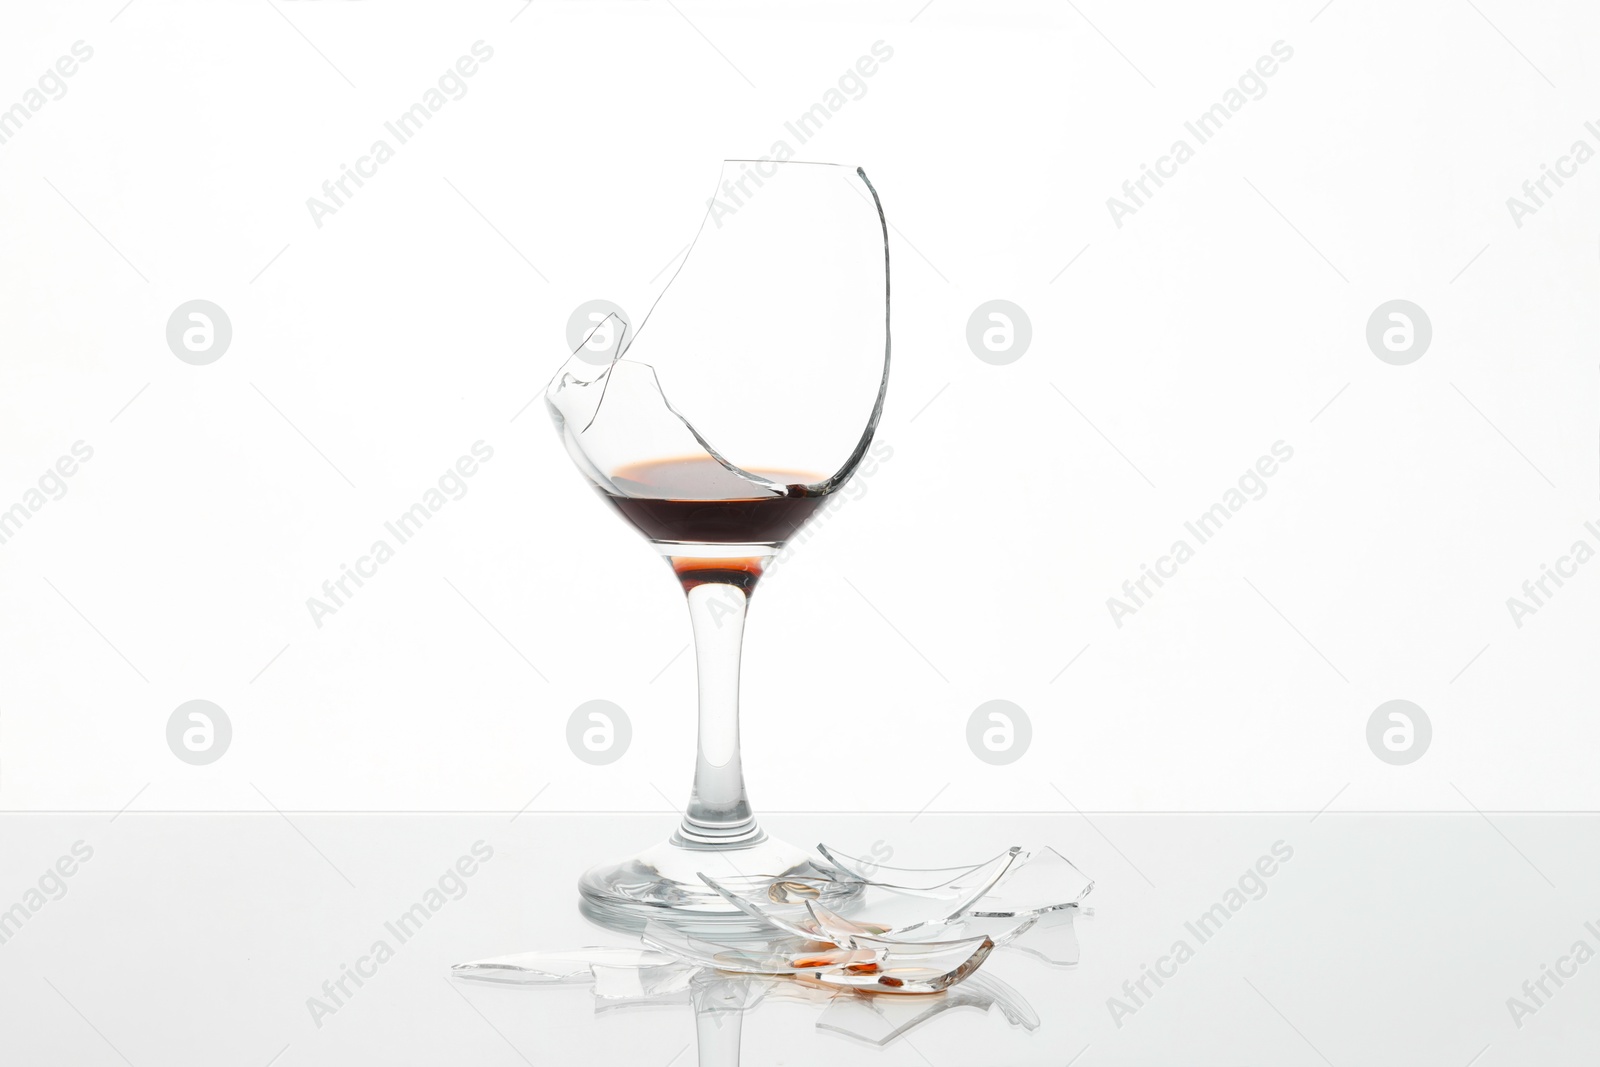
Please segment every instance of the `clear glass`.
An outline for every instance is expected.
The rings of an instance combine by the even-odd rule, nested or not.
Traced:
[[[773,878],[825,878],[810,851],[770,838],[757,823],[745,790],[739,743],[739,679],[742,638],[748,602],[771,559],[850,477],[871,447],[887,387],[890,351],[887,228],[876,191],[860,168],[818,163],[726,160],[689,253],[638,328],[612,315],[598,325],[547,387],[546,404],[571,458],[605,501],[640,531],[670,563],[686,597],[696,652],[699,701],[697,761],[686,812],[670,839],[636,856],[590,869],[579,882],[585,914],[607,926],[637,930],[650,920],[732,936],[764,933],[761,922],[705,884],[700,874],[767,885]],[[821,902],[841,903],[860,886],[844,881],[830,886]]]

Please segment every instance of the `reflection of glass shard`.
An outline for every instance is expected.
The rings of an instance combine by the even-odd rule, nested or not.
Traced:
[[[1018,935],[1008,942],[1009,948],[1032,955],[1045,962],[1057,966],[1074,966],[1079,962],[1081,951],[1074,925],[1079,909],[1073,906],[1045,912],[1028,921]]]
[[[985,1012],[997,1007],[1010,1025],[1032,1032],[1040,1026],[1040,1017],[1022,995],[1004,982],[986,973],[973,976],[956,988],[947,989],[941,996],[922,998],[901,997],[893,998],[854,993],[841,994],[831,999],[819,1017],[816,1028],[850,1037],[878,1047],[884,1047],[939,1015],[958,1009],[970,1008]]]

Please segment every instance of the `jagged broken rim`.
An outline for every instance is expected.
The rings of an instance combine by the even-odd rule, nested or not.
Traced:
[[[713,196],[690,244],[675,270],[636,328],[612,311],[595,323],[547,385],[544,394],[547,408],[573,459],[590,480],[603,489],[623,496],[631,495],[612,481],[612,472],[592,459],[583,445],[583,435],[593,426],[624,367],[631,372],[624,387],[629,411],[645,418],[664,413],[672,419],[680,447],[661,449],[662,454],[698,455],[711,459],[746,485],[750,496],[783,496],[792,492],[788,486],[737,464],[712,442],[671,402],[654,365],[629,358],[630,350],[694,256],[715,210]],[[828,167],[853,174],[865,188],[878,223],[883,255],[884,286],[883,363],[874,400],[867,422],[852,450],[833,473],[804,487],[809,495],[823,495],[831,492],[852,475],[870,448],[883,413],[892,355],[892,297],[887,222],[877,190],[862,167],[827,162],[726,159],[723,163],[763,162],[776,167]],[[580,355],[599,332],[610,329],[617,335],[610,361],[597,365]]]

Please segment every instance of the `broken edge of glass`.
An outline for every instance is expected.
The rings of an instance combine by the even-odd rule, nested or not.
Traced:
[[[965,911],[976,916],[1023,917],[1051,910],[1079,906],[1094,888],[1094,882],[1052,846],[1029,850],[1013,849],[1018,856]],[[816,848],[831,866],[845,875],[906,894],[936,893],[941,886],[974,882],[985,864],[951,868],[900,868],[858,858],[821,843]]]
[[[727,500],[790,495],[789,486],[738,466],[710,443],[669,400],[654,366],[628,358],[628,351],[692,258],[714,212],[713,197],[685,256],[636,329],[613,311],[596,323],[547,385],[543,398],[571,458],[592,482],[604,491],[622,497],[633,495],[612,473],[636,457],[637,442],[645,442],[643,451],[653,455],[710,458],[729,474]],[[865,455],[880,421],[886,395],[890,363],[888,226],[877,191],[861,167],[820,164],[852,171],[869,193],[880,227],[884,259],[884,347],[882,372],[870,417],[856,445],[839,470],[805,489],[812,495],[827,494],[848,478]],[[636,444],[623,455],[605,455],[609,426]],[[608,357],[597,359],[587,346],[603,330],[613,339]],[[820,165],[796,162],[796,166]]]

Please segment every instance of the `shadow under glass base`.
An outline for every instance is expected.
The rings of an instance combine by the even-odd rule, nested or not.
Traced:
[[[676,837],[627,859],[590,868],[579,880],[580,910],[588,919],[606,927],[632,932],[642,930],[647,921],[659,921],[683,932],[718,940],[750,940],[771,938],[777,933],[772,927],[738,910],[699,878],[701,871],[725,885],[747,886],[755,899],[766,900],[766,884],[772,879],[828,879],[831,874],[814,865],[811,851],[763,835],[758,841],[739,847],[688,848]],[[845,882],[824,890],[818,902],[834,909],[860,895],[859,883]]]

